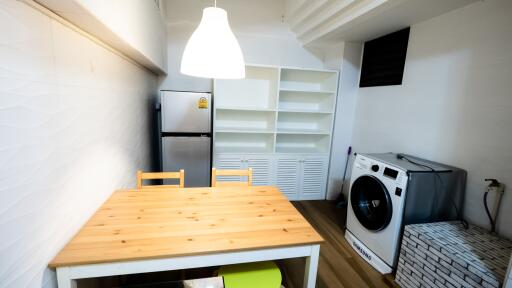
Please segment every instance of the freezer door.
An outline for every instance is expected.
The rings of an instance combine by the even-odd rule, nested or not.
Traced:
[[[210,171],[211,167],[210,160],[210,143],[211,137],[162,137],[162,153],[163,171],[169,172],[178,171],[181,169],[185,169],[185,187],[209,187],[210,183]],[[164,184],[177,184],[175,183],[171,183],[172,179],[168,181],[164,181]]]
[[[210,133],[211,109],[211,98],[209,93],[180,92],[170,91],[161,91],[161,98],[162,132],[167,132],[171,133],[175,132],[202,133]]]

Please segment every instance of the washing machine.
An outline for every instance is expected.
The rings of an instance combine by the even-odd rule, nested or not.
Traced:
[[[391,273],[396,267],[404,225],[462,219],[462,209],[467,173],[463,169],[415,157],[410,155],[390,153],[378,154],[357,154],[352,169],[348,201],[347,218],[345,237],[355,251],[382,274]]]

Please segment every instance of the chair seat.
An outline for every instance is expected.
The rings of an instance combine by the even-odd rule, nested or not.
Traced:
[[[279,288],[281,284],[282,280],[281,272],[275,263],[271,261],[266,262],[244,263],[245,264],[230,265],[224,266],[219,269],[219,276],[224,276],[224,283],[226,288]]]

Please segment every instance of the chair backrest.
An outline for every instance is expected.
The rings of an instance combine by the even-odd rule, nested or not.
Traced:
[[[228,186],[252,186],[252,168],[250,168],[243,170],[219,170],[215,168],[212,168],[212,181],[211,186],[213,187]],[[219,181],[217,180],[217,176],[233,176],[246,177],[248,181]]]
[[[178,187],[183,188],[184,186],[184,170],[182,169],[178,172],[147,172],[137,171],[137,189],[158,188],[174,188]],[[179,185],[143,185],[143,180],[149,180],[151,179],[179,179]]]

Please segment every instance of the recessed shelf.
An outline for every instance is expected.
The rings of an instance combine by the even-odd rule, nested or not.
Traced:
[[[275,109],[265,108],[261,108],[243,107],[216,107],[217,110],[232,110],[245,111],[249,111],[268,112],[274,112],[277,110]]]
[[[226,132],[241,131],[257,132],[262,133],[262,131],[271,132],[275,130],[276,114],[275,112],[271,113],[264,111],[251,111],[229,110],[217,110],[215,117],[215,132],[226,131]]]
[[[278,134],[276,140],[276,152],[279,153],[328,153],[329,145],[329,135],[308,135],[282,134]]]
[[[330,111],[323,111],[315,110],[297,109],[280,109],[277,111],[284,113],[308,113],[325,114],[331,114],[334,112]]]
[[[238,154],[242,153],[243,154],[253,154],[251,153],[260,154],[264,154],[271,153],[273,152],[267,149],[268,148],[254,147],[247,147],[241,146],[235,147],[237,146],[224,147],[220,146],[222,147],[216,147],[215,149],[217,153],[223,153]]]
[[[219,133],[254,133],[267,134],[271,134],[276,133],[272,130],[266,130],[260,129],[262,130],[256,129],[248,129],[236,127],[230,127],[232,128],[218,129],[214,132]]]
[[[325,130],[307,129],[278,129],[277,132],[277,134],[298,134],[296,135],[304,134],[323,135],[328,135],[331,133],[330,132]]]
[[[227,80],[219,79],[215,81],[215,101],[217,107],[247,107],[253,110],[275,110],[276,101],[278,96],[279,68],[268,67],[246,66],[246,76],[244,79],[232,80]]]
[[[244,133],[241,132],[237,133],[216,133],[215,138],[215,151],[218,153],[272,153],[274,150],[273,144],[274,140],[274,134],[272,133],[267,134],[263,133],[262,134],[254,133]]]
[[[277,129],[279,131],[331,131],[332,116],[334,116],[330,114],[312,113],[294,113],[283,112],[278,114]]]
[[[320,90],[312,89],[306,89],[282,88],[281,86],[280,91],[283,92],[289,92],[304,93],[308,93],[327,94],[334,94],[337,92],[335,91]]]
[[[334,106],[335,94],[325,93],[320,93],[289,91],[281,91],[279,97],[279,102],[278,106],[280,111],[301,112],[331,112],[334,110]]]
[[[337,77],[338,73],[329,71],[305,70],[300,69],[282,68],[280,76],[280,90],[289,91],[326,92],[335,93],[336,89]]]
[[[300,154],[315,154],[328,153],[325,151],[317,148],[297,147],[299,148],[291,147],[276,147],[276,153],[281,153]]]

